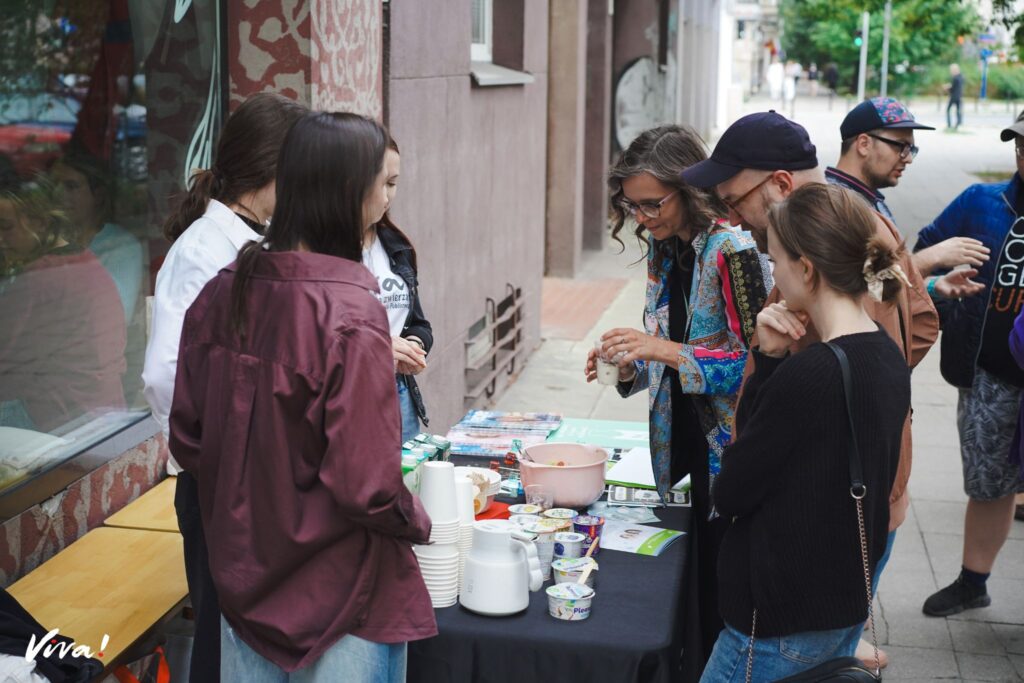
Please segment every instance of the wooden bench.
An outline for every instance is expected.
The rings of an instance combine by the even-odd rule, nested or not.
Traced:
[[[97,652],[105,634],[110,637],[101,659],[108,668],[124,662],[119,661],[130,647],[152,633],[180,610],[188,594],[183,561],[183,542],[180,534],[161,531],[103,527],[93,530],[8,588],[9,592],[47,629],[54,629]]]
[[[105,526],[133,529],[169,532],[179,532],[178,522],[174,506],[174,496],[177,477],[169,477],[134,501],[109,517],[104,522]]]

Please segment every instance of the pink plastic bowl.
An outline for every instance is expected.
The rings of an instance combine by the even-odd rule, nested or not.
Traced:
[[[521,478],[524,487],[537,484],[549,488],[553,493],[553,502],[556,507],[583,508],[598,500],[604,491],[606,464],[609,454],[603,449],[593,446],[571,443],[542,443],[525,448],[525,453],[532,461],[520,457]],[[563,466],[549,465],[553,462],[565,462]]]

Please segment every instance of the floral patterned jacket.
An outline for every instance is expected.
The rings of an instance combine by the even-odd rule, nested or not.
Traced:
[[[768,258],[760,254],[750,233],[721,223],[694,237],[695,270],[687,305],[687,338],[678,356],[679,376],[683,393],[691,395],[708,444],[709,470],[712,484],[720,469],[722,451],[731,441],[737,395],[741,385],[750,341],[756,326],[756,319],[773,284]],[[671,436],[671,388],[663,363],[636,361],[637,374],[632,384],[622,383],[618,391],[625,397],[649,389],[650,439],[653,469],[658,490],[664,498],[670,486]],[[650,239],[644,325],[647,334],[669,339],[669,276],[674,257],[655,240]]]

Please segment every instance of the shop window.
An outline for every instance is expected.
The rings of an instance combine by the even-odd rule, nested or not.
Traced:
[[[159,231],[171,197],[180,191],[190,170],[207,166],[223,112],[222,0],[22,0],[6,4],[0,23],[0,337],[0,497],[65,464],[94,445],[144,418],[148,414],[139,378],[146,341],[146,299],[167,246]]]

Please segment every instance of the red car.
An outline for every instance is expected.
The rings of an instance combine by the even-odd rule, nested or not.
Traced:
[[[32,96],[17,96],[6,101],[0,100],[0,179],[15,177],[22,180],[28,179],[45,170],[60,156],[71,137],[81,104],[72,98],[44,93]]]

